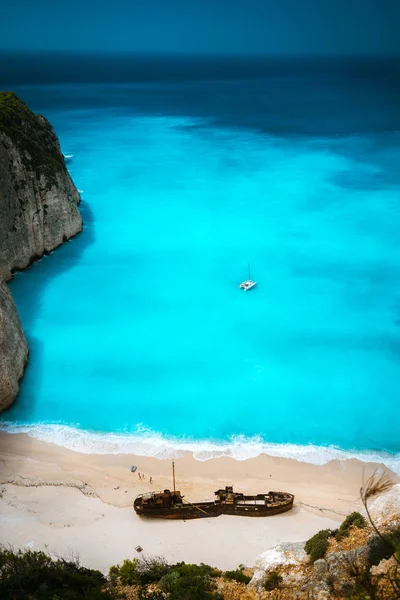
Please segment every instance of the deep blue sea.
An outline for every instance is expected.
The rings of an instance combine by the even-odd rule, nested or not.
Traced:
[[[400,472],[400,63],[393,60],[301,60],[254,57],[102,56],[1,54],[0,89],[14,89],[32,109],[45,115],[55,127],[73,179],[82,195],[83,233],[11,281],[11,286],[32,353],[16,404],[0,417],[7,427],[88,452],[131,452],[161,456],[189,448],[201,459],[222,454],[243,458],[263,451],[322,463],[332,457],[357,456],[384,461]],[[258,287],[248,293],[238,291],[238,284],[247,277],[248,260]]]

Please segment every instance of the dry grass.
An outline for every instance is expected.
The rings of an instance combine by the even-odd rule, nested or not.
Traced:
[[[126,600],[138,600],[138,589],[140,589],[136,586],[117,586],[118,592],[119,592],[125,595]]]
[[[329,544],[328,549],[326,555],[342,551],[348,551],[365,545],[368,539],[372,533],[372,527],[367,526],[363,528],[352,527],[350,530],[349,536],[344,538],[339,542],[333,537],[329,539]]]
[[[223,596],[224,600],[289,600],[294,597],[292,591],[283,587],[269,592],[263,590],[259,592],[253,588],[247,588],[244,584],[240,584],[230,581],[231,582],[224,581],[222,586],[219,588]]]
[[[363,485],[360,490],[361,499],[363,500],[364,504],[370,498],[375,495],[382,494],[388,491],[393,487],[394,483],[391,479],[389,475],[386,473],[379,475],[376,469],[373,474],[367,480]]]
[[[234,581],[228,581],[221,578],[218,581],[218,589],[223,595],[224,600],[258,600],[259,597],[256,590],[247,588],[246,584],[242,584]]]

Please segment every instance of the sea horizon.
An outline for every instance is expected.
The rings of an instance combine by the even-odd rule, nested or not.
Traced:
[[[26,433],[83,452],[130,452],[169,457],[187,450],[200,460],[222,455],[240,459],[264,453],[322,464],[333,458],[355,458],[384,463],[400,474],[399,420],[396,409],[400,377],[398,228],[400,113],[398,102],[399,58],[338,58],[240,57],[150,57],[132,63],[132,55],[110,55],[106,65],[100,56],[72,54],[60,65],[60,53],[13,53],[14,59],[0,67],[0,88],[10,87],[34,110],[45,115],[54,126],[76,187],[82,192],[83,233],[26,272],[17,274],[10,284],[31,350],[31,361],[14,406],[1,416],[3,430]],[[247,275],[248,261],[258,286],[250,293],[240,293],[236,287]]]
[[[288,77],[310,75],[310,68],[314,70],[313,77],[324,78],[351,76],[383,79],[392,78],[400,73],[400,54],[288,54],[246,53],[225,52],[213,53],[148,52],[89,50],[43,50],[5,49],[0,48],[1,65],[0,70],[0,85],[41,85],[55,83],[134,83],[142,82],[184,80],[230,80],[262,79],[268,77]]]

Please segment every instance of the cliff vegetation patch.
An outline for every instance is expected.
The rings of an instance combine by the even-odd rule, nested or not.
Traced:
[[[34,114],[14,92],[0,92],[0,131],[10,138],[20,152],[23,164],[29,170],[33,170],[39,179],[42,174],[46,177],[50,186],[54,183],[56,174],[61,171],[66,172],[64,158],[59,147],[57,138],[49,121],[41,115]]]

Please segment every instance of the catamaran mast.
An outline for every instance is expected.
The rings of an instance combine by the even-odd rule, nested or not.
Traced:
[[[173,479],[173,492],[175,496],[175,490],[176,492],[175,486],[176,488],[175,483],[175,466],[174,461],[172,461],[172,465]]]

